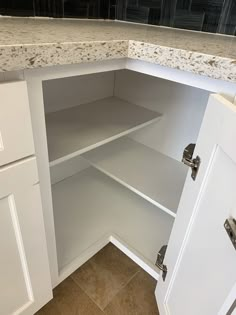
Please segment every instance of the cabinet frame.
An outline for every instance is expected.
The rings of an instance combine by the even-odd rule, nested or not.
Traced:
[[[27,82],[29,97],[36,154],[38,161],[39,177],[41,184],[41,193],[44,213],[44,217],[50,265],[51,275],[53,287],[59,284],[66,276],[58,275],[58,270],[55,233],[50,178],[46,132],[44,107],[42,85],[42,81],[48,80],[109,71],[126,69],[142,73],[156,77],[184,84],[190,86],[203,89],[207,91],[224,95],[227,99],[236,104],[235,100],[236,90],[236,83],[213,79],[184,71],[169,68],[141,61],[134,60],[126,58],[127,59],[114,60],[63,66],[60,66],[6,73],[4,78],[5,80],[20,79],[24,78]],[[125,251],[123,244],[119,247]],[[76,269],[75,266],[71,270],[71,272]],[[86,261],[90,255],[88,255],[85,260]],[[97,246],[96,250],[100,250]],[[118,242],[116,239],[114,242]],[[94,251],[91,256],[95,253]]]

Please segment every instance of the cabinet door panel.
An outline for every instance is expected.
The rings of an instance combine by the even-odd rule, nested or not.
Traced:
[[[225,219],[236,219],[236,197],[235,193],[236,179],[236,148],[235,144],[236,134],[236,106],[219,95],[211,95],[208,104],[193,157],[200,156],[201,162],[196,180],[192,181],[190,170],[186,180],[177,215],[170,238],[164,262],[168,270],[165,282],[161,277],[156,289],[156,293],[160,314],[177,315],[215,315],[228,314],[228,310],[225,305],[228,295],[236,285],[236,254],[235,249],[225,229]],[[235,288],[233,292],[235,300]]]
[[[52,293],[47,252],[41,202],[40,191],[37,174],[36,162],[36,158],[29,158],[9,167],[0,168],[0,228],[1,232],[0,245],[0,293],[0,314],[4,315],[17,314],[22,315],[33,314],[51,299]]]
[[[32,131],[30,112],[28,100],[27,86],[25,81],[18,81],[20,82],[2,83],[0,85],[0,154],[0,166],[4,165],[34,154],[34,147]]]
[[[5,236],[0,238],[0,250],[1,254],[0,258],[1,274],[1,282],[0,286],[2,303],[1,304],[1,314],[12,314],[14,311],[27,308],[33,301],[33,297],[27,262],[26,259],[24,246],[22,241],[22,237],[19,225],[18,218],[13,195],[11,195],[0,200],[0,212],[1,234]]]

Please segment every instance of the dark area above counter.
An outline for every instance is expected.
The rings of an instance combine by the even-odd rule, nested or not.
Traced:
[[[166,26],[207,32],[227,34],[232,35],[236,35],[236,0],[0,0],[0,14],[12,16],[41,16],[75,18],[108,19],[116,19],[140,23]]]

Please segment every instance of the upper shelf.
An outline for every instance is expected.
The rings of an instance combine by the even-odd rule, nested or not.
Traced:
[[[95,148],[150,124],[160,119],[161,115],[158,113],[130,103],[124,101],[114,97],[108,98],[47,114],[46,119],[47,134],[50,166],[55,165]]]
[[[125,136],[124,138],[120,139],[84,154],[82,156],[87,160],[96,168],[155,205],[175,218],[179,203],[187,173],[188,169],[185,165],[144,145],[132,140]]]

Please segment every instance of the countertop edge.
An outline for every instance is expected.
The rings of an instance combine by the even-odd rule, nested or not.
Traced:
[[[31,44],[3,45],[0,46],[0,55],[1,61],[0,68],[0,72],[25,70],[59,65],[77,64],[84,62],[91,62],[115,59],[127,58],[144,61],[205,76],[216,79],[232,82],[236,82],[236,59],[213,55],[209,55],[204,53],[150,43],[142,41],[127,39],[122,40],[94,41],[68,42]]]

